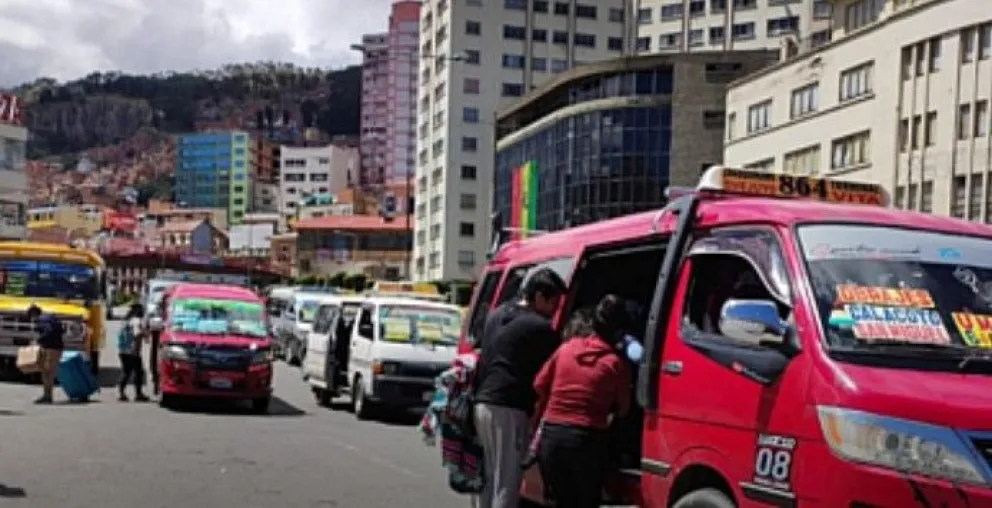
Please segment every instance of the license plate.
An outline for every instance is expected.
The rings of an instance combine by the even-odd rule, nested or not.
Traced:
[[[210,387],[220,389],[229,389],[234,385],[230,379],[221,377],[214,377],[209,380]]]
[[[429,402],[433,399],[434,393],[430,391],[428,391],[423,393],[423,401],[428,402]]]

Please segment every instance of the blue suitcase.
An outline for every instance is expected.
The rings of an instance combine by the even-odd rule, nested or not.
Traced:
[[[88,364],[81,353],[73,351],[63,353],[57,372],[57,378],[63,390],[70,400],[86,400],[99,390],[99,385]]]

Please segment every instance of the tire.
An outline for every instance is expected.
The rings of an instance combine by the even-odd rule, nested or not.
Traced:
[[[260,415],[268,414],[271,401],[271,397],[263,397],[261,398],[252,399],[251,404],[252,413]]]
[[[358,420],[367,420],[372,418],[373,408],[371,403],[366,396],[363,382],[360,377],[356,377],[352,391],[352,410]]]
[[[162,394],[159,399],[159,406],[166,409],[174,409],[177,405],[177,400],[176,396],[167,394]]]
[[[99,380],[100,364],[100,351],[94,351],[90,353],[90,365],[92,374]]]
[[[673,506],[673,508],[736,508],[736,504],[720,490],[712,488],[705,488],[699,490],[693,491],[680,498]]]

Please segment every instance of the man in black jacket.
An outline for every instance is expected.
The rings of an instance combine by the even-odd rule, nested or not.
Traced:
[[[39,306],[32,304],[27,311],[27,317],[36,324],[38,332],[37,344],[41,347],[40,363],[43,386],[43,395],[34,402],[40,404],[52,404],[55,378],[64,347],[63,336],[64,332],[62,323],[57,316],[47,313],[43,313]]]
[[[476,382],[475,427],[484,451],[485,486],[481,496],[481,508],[516,508],[519,501],[519,490],[522,478],[521,464],[530,441],[530,416],[534,409],[536,397],[533,387],[534,377],[561,341],[552,328],[551,320],[566,289],[564,281],[551,269],[539,269],[524,282],[521,300],[508,302],[497,309],[488,317],[482,333],[480,359]]]

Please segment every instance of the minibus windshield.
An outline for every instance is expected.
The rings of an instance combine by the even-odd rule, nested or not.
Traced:
[[[992,240],[981,238],[898,228],[861,225],[807,225],[798,227],[799,244],[806,261],[828,347],[838,349],[880,349],[898,355],[907,350],[925,348],[933,353],[966,356],[992,347]]]

